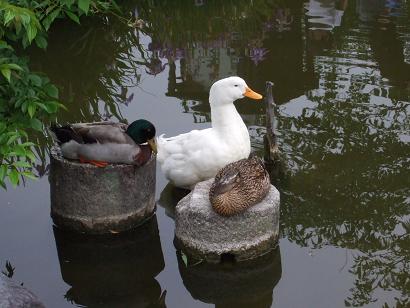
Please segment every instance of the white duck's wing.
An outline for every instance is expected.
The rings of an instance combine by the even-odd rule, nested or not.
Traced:
[[[194,130],[188,133],[169,138],[159,137],[157,141],[158,147],[158,154],[157,158],[167,179],[171,180],[175,186],[189,188],[196,183],[214,176],[219,169],[221,164],[220,160],[224,158],[224,144],[211,128],[202,130]]]

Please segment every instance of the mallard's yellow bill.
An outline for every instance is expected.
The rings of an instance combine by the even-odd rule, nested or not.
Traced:
[[[151,138],[153,139],[150,139],[147,141],[152,150],[156,155],[157,153],[157,147],[156,143],[155,138]]]
[[[244,93],[243,94],[244,96],[254,99],[258,99],[256,100],[262,99],[262,95],[259,95],[261,94],[255,92],[248,87],[246,87],[246,89]]]

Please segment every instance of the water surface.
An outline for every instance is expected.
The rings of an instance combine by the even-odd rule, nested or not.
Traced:
[[[128,234],[97,239],[72,235],[54,228],[49,216],[50,206],[46,145],[39,150],[40,158],[36,169],[40,180],[0,193],[0,266],[8,259],[15,268],[14,279],[33,290],[48,307],[199,307],[213,305],[220,307],[342,307],[346,306],[405,307],[410,304],[410,207],[410,120],[410,5],[404,1],[336,1],[328,0],[294,1],[257,0],[249,1],[153,1],[125,2],[124,10],[136,27],[131,27],[113,15],[82,21],[81,27],[62,21],[51,30],[48,51],[30,50],[32,68],[45,73],[57,84],[69,110],[58,115],[59,121],[129,120],[145,118],[155,123],[158,132],[170,136],[191,130],[210,127],[210,109],[207,100],[209,87],[215,80],[231,75],[240,75],[256,91],[263,93],[266,79],[273,81],[277,110],[277,131],[284,164],[271,180],[281,192],[281,237],[278,250],[257,263],[214,267],[203,264],[185,267],[173,244],[175,191],[170,190],[161,171],[157,170],[157,199],[160,199],[156,217],[144,227]],[[253,150],[262,155],[265,116],[263,103],[243,99],[235,103],[250,131]]]

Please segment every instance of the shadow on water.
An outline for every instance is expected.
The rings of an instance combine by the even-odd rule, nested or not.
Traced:
[[[175,219],[175,208],[180,200],[189,194],[191,192],[188,190],[176,187],[170,183],[168,183],[163,190],[160,195],[160,199],[156,203],[165,209],[165,212],[167,216],[173,219]]]
[[[184,262],[180,252],[177,252],[178,266],[185,287],[189,291],[193,298],[206,303],[213,303],[217,307],[271,307],[273,290],[280,280],[282,275],[281,258],[279,246],[278,248],[267,254],[256,259],[237,263],[232,263],[228,261],[221,264],[215,264],[201,263],[192,265]]]
[[[160,241],[156,216],[142,226],[131,232],[106,236],[89,236],[67,232],[54,227],[54,232],[62,278],[71,287],[64,296],[68,301],[84,307],[165,307],[164,300],[165,293],[162,292],[161,287],[155,278],[165,267]]]

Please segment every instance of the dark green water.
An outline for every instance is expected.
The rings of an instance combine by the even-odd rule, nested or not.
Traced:
[[[210,126],[210,110],[207,100],[208,90],[213,81],[231,75],[240,75],[255,90],[263,93],[266,79],[275,82],[274,95],[278,105],[277,132],[284,159],[283,168],[272,180],[281,192],[281,238],[278,251],[257,262],[232,266],[185,266],[173,245],[174,222],[172,212],[175,196],[165,187],[167,183],[160,170],[157,171],[157,196],[160,200],[155,220],[131,234],[95,239],[70,235],[54,229],[49,214],[50,207],[47,159],[42,159],[36,167],[40,178],[16,189],[0,192],[0,264],[3,269],[6,259],[16,268],[14,279],[33,290],[48,307],[199,307],[213,305],[220,307],[340,307],[348,306],[410,307],[410,4],[405,1],[360,0],[354,1],[223,1],[181,1],[140,1],[124,3],[124,11],[145,21],[141,31],[128,26],[113,16],[84,20],[81,27],[61,22],[51,31],[48,52],[31,51],[32,68],[46,73],[59,87],[69,110],[58,115],[61,121],[81,121],[147,118],[155,123],[158,132],[169,136]],[[264,104],[241,99],[236,105],[250,131],[253,149],[262,154],[265,117]]]

